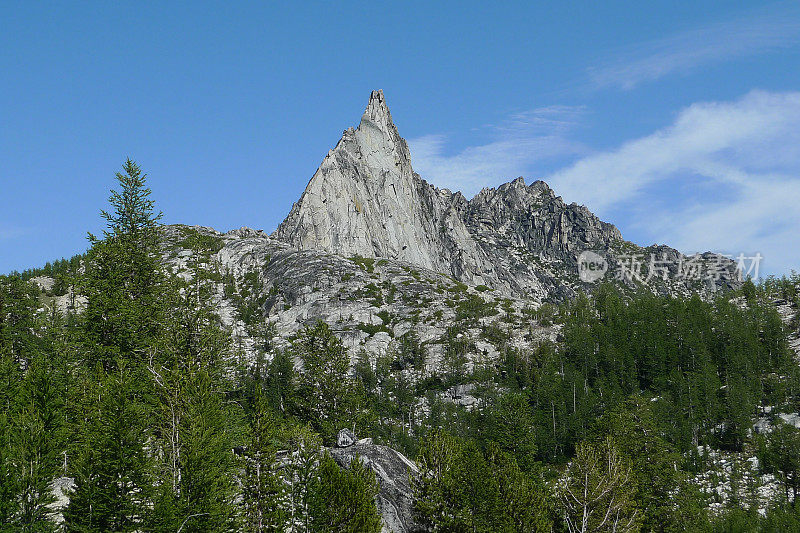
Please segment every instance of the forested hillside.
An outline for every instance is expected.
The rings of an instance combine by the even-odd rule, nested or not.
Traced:
[[[339,325],[308,319],[282,337],[270,319],[268,308],[292,306],[277,287],[266,296],[258,291],[259,275],[222,270],[212,259],[222,248],[218,239],[198,231],[182,231],[177,264],[141,168],[127,160],[102,216],[108,225],[102,236],[90,236],[87,254],[0,280],[0,531],[253,531],[369,532],[388,527],[383,495],[392,481],[362,460],[341,461],[340,429],[349,429],[363,447],[388,445],[416,463],[394,479],[408,484],[411,510],[402,527],[422,531],[800,531],[800,511],[795,504],[800,482],[800,375],[796,350],[800,278],[795,275],[707,295],[679,297],[621,284],[603,284],[572,299],[546,304],[488,297],[492,289],[418,272],[400,289],[373,283],[374,258],[335,259],[362,273],[336,282],[356,284],[352,299],[383,304],[388,295],[399,300],[430,277],[448,311],[425,320],[385,315],[374,322],[351,321],[367,341],[382,333],[387,342],[380,351],[343,343]],[[400,335],[391,327],[403,318],[413,325]],[[232,331],[231,323],[244,325],[246,333]]]

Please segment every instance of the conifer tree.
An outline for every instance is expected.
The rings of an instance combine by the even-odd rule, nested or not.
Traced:
[[[260,386],[257,391],[250,423],[250,440],[243,458],[243,466],[242,495],[245,518],[244,526],[246,530],[255,533],[279,530],[286,520],[286,512],[281,507],[284,486],[274,470],[276,455],[275,443],[279,437],[279,431],[273,410],[267,403],[266,398]]]
[[[147,476],[149,459],[145,449],[147,439],[145,410],[139,381],[140,377],[126,361],[118,360],[114,370],[108,373],[99,364],[87,384],[83,425],[79,433],[82,440],[75,475],[75,487],[64,515],[67,529],[71,531],[92,532],[140,530],[147,507]]]
[[[22,531],[50,531],[55,527],[50,518],[49,505],[55,501],[50,489],[50,484],[57,475],[59,454],[60,436],[62,429],[62,400],[59,396],[50,362],[42,355],[38,355],[30,362],[19,394],[18,407],[11,425],[12,456],[17,467],[16,474],[17,495],[15,499],[19,502],[19,512],[15,521]]]
[[[154,202],[150,198],[151,191],[146,185],[147,177],[135,163],[128,159],[123,167],[124,172],[115,174],[120,190],[112,190],[109,200],[113,211],[100,211],[107,224],[102,241],[90,233],[91,248],[87,256],[87,270],[82,290],[88,299],[84,317],[85,329],[92,344],[90,366],[99,361],[107,368],[120,356],[126,359],[145,359],[144,346],[156,335],[162,319],[162,295],[159,289],[164,279],[158,251],[158,223],[162,213],[154,213]]]
[[[312,531],[322,533],[378,533],[381,529],[381,518],[377,511],[375,500],[378,490],[375,473],[358,458],[354,458],[347,469],[341,468],[327,453],[321,458],[318,470],[318,475],[312,482],[310,507],[312,518]]]
[[[631,468],[626,459],[621,456],[610,437],[597,444],[582,443],[577,449],[576,455],[568,467],[561,485],[560,497],[567,529],[570,533],[609,532],[634,532],[640,529],[641,513],[632,497],[631,476]]]
[[[147,366],[154,388],[152,431],[154,448],[158,459],[155,469],[152,511],[148,519],[149,528],[158,531],[225,531],[235,526],[234,487],[235,462],[232,452],[235,443],[234,438],[241,414],[236,405],[225,403],[224,391],[230,389],[227,359],[229,353],[230,335],[219,327],[218,320],[209,309],[207,288],[200,278],[200,264],[194,264],[191,282],[167,291],[162,296],[169,311],[163,331],[156,340]]]
[[[354,393],[353,381],[349,375],[349,356],[341,342],[324,322],[320,321],[301,331],[292,345],[292,352],[301,361],[303,366],[300,378],[300,397],[306,400],[305,409],[314,428],[320,432],[326,440],[331,440],[339,429],[339,424],[346,424],[350,421],[346,415],[351,412],[350,405],[354,400]]]

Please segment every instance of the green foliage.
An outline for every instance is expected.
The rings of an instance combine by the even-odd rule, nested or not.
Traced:
[[[321,433],[326,440],[332,440],[339,429],[355,422],[357,405],[354,383],[349,373],[349,357],[340,340],[333,334],[328,325],[321,321],[302,329],[292,344],[292,355],[303,364],[299,379],[299,392],[298,397],[304,400],[302,407],[304,414],[314,429]]]
[[[494,404],[487,410],[486,431],[485,440],[494,442],[503,451],[511,455],[524,472],[534,472],[538,465],[536,440],[535,436],[536,430],[533,410],[526,395],[510,392],[501,395]]]
[[[199,251],[203,256],[207,257],[218,252],[224,246],[224,242],[221,237],[201,232],[194,228],[184,227],[180,229],[183,239],[177,244],[184,249]]]
[[[212,377],[205,368],[189,370],[189,374],[174,379],[183,391],[176,404],[169,404],[170,411],[177,419],[170,432],[168,440],[163,445],[166,460],[158,467],[162,474],[158,487],[150,522],[154,528],[174,531],[183,526],[183,531],[228,531],[235,517],[234,496],[234,463],[231,451],[234,442],[229,427],[231,412],[225,405],[221,396],[214,388]]]
[[[686,511],[686,509],[676,509],[673,500],[675,495],[687,490],[684,477],[679,469],[683,459],[665,438],[665,433],[658,425],[649,400],[639,396],[633,396],[602,417],[594,427],[599,442],[608,435],[613,435],[616,452],[625,459],[630,467],[630,477],[626,490],[637,503],[641,513],[641,521],[645,530],[653,530],[661,528],[670,523],[680,523],[681,518],[674,516],[676,511]]]
[[[421,524],[434,531],[475,531],[479,532],[514,531],[551,531],[550,505],[543,487],[535,478],[521,472],[512,457],[493,445],[484,453],[477,448],[474,442],[461,440],[442,432],[436,432],[424,441],[417,457],[420,470],[419,476],[411,479],[416,501],[415,512]]]
[[[157,335],[164,313],[162,287],[164,278],[158,248],[158,224],[161,214],[154,214],[153,201],[149,199],[150,189],[146,187],[146,177],[135,163],[128,160],[124,166],[124,172],[116,175],[121,190],[112,192],[110,200],[113,212],[100,212],[107,223],[103,241],[89,235],[92,246],[87,255],[87,262],[83,291],[88,300],[84,316],[86,334],[92,345],[89,356],[89,367],[101,362],[107,369],[118,358],[144,358],[144,346]]]
[[[270,291],[266,294],[262,292],[261,277],[258,270],[252,270],[245,273],[238,286],[232,286],[228,291],[228,297],[236,308],[238,317],[247,327],[251,335],[258,335],[258,329],[265,323],[264,306],[268,299],[280,294],[278,287],[273,285]]]
[[[641,528],[641,512],[631,490],[633,483],[630,463],[619,452],[614,442],[608,437],[597,444],[582,444],[577,448],[575,456],[567,468],[559,495],[568,531],[573,532],[634,532]]]
[[[142,491],[146,486],[146,473],[148,458],[145,452],[146,435],[142,391],[137,385],[138,378],[124,361],[119,361],[114,370],[109,374],[99,365],[86,384],[88,390],[82,406],[83,418],[79,434],[81,440],[75,473],[75,488],[64,516],[67,529],[71,531],[103,532],[108,531],[134,531],[140,529],[146,507]]]
[[[524,308],[519,317],[511,300],[492,300],[488,287],[441,283],[435,289],[448,297],[457,319],[439,340],[444,355],[438,368],[428,362],[428,347],[413,330],[397,338],[383,355],[358,354],[354,365],[337,334],[321,321],[303,329],[286,348],[277,349],[264,310],[282,291],[276,284],[264,295],[266,269],[256,269],[237,279],[210,261],[223,243],[220,238],[184,227],[180,246],[190,249],[187,282],[162,269],[158,222],[144,173],[128,160],[111,197],[103,239],[92,238],[88,254],[19,275],[0,276],[0,531],[54,531],[52,481],[63,476],[75,479],[61,530],[72,531],[378,531],[375,474],[358,460],[341,468],[321,449],[345,426],[417,458],[422,472],[413,481],[417,515],[423,526],[440,531],[650,530],[655,531],[795,531],[800,522],[794,500],[800,487],[800,430],[782,425],[767,436],[751,437],[753,417],[767,404],[779,412],[796,412],[800,382],[781,318],[770,303],[777,298],[798,305],[798,275],[752,284],[715,301],[619,291],[608,285],[563,304]],[[724,449],[734,455],[727,506],[710,518],[705,499],[686,479],[706,467],[697,446]],[[772,473],[785,489],[762,518],[736,490],[743,487],[740,450],[749,451],[758,443],[762,473]],[[248,328],[256,358],[250,362],[209,306],[220,285]],[[354,295],[379,308],[395,299],[396,286],[374,274],[383,261],[354,257],[353,263],[376,280]],[[528,351],[510,344],[511,328],[525,318],[533,326],[558,324],[558,340]],[[61,314],[48,305],[53,296],[78,292],[88,297],[86,312]],[[361,327],[366,333],[389,332],[407,319],[380,308],[381,325]],[[454,385],[463,385],[476,400],[468,409],[448,399]],[[499,359],[479,354],[472,327],[499,349]],[[414,323],[434,299],[405,297]],[[43,294],[30,280],[35,274],[54,277],[55,288]],[[423,274],[408,267],[406,285],[423,281]],[[501,310],[503,321],[486,321]],[[428,319],[442,321],[441,308]]]
[[[477,294],[467,293],[464,298],[459,301],[456,307],[456,320],[464,322],[468,324],[477,324],[478,319],[498,314],[494,304],[486,301],[483,297]]]
[[[256,394],[254,409],[249,424],[249,441],[246,452],[243,457],[242,496],[244,511],[244,526],[246,531],[257,532],[277,530],[286,520],[285,511],[279,507],[279,498],[283,492],[279,477],[273,469],[276,458],[276,443],[281,435],[277,420],[260,390]]]
[[[600,287],[593,301],[583,296],[566,306],[564,313],[564,351],[557,359],[558,377],[542,373],[541,379],[552,383],[554,396],[546,401],[561,403],[568,418],[560,423],[569,427],[574,439],[585,436],[586,421],[596,418],[599,409],[607,410],[629,395],[645,391],[665,400],[660,414],[669,419],[670,437],[684,451],[703,443],[718,444],[731,449],[741,449],[756,408],[768,392],[759,378],[777,371],[793,384],[796,374],[775,309],[758,305],[744,310],[723,299],[707,304],[695,296],[687,301],[641,293],[627,300],[610,287]],[[786,393],[791,387],[781,389],[785,396],[770,398],[779,403],[790,401]]]
[[[349,258],[349,260],[356,264],[363,270],[369,273],[374,273],[375,262],[375,258],[365,258],[359,255],[356,255]]]
[[[354,458],[347,469],[340,468],[327,453],[320,460],[318,476],[312,484],[310,502],[311,523],[313,531],[323,533],[337,533],[341,532],[358,533],[378,533],[381,529],[381,518],[376,509],[375,498],[378,492],[378,486],[373,471],[358,458]]]
[[[22,531],[51,531],[55,529],[49,518],[50,511],[48,507],[54,500],[49,488],[50,482],[56,474],[59,461],[59,445],[64,445],[61,433],[63,425],[62,414],[63,405],[54,382],[53,368],[45,357],[37,356],[31,362],[18,388],[5,391],[14,402],[0,413],[0,523],[5,524],[15,523]],[[4,378],[8,378],[8,372],[13,370],[7,366],[1,370]],[[0,531],[6,530],[0,525]]]
[[[800,492],[800,430],[788,424],[779,423],[772,433],[767,436],[767,444],[762,454],[761,459],[766,470],[775,475],[785,488],[787,501],[793,501],[797,501],[798,492]]]
[[[19,277],[21,276],[0,276],[0,349],[2,354],[15,364],[24,366],[27,362],[30,355],[38,351],[38,342],[35,336],[30,334],[36,329],[36,311],[38,307],[37,292],[33,285]]]
[[[360,323],[356,325],[357,329],[365,333],[371,337],[380,332],[386,332],[390,337],[394,337],[394,333],[392,329],[385,324],[374,324]]]

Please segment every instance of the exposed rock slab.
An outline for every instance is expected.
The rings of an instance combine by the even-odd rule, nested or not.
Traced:
[[[419,524],[414,520],[413,511],[413,496],[410,484],[410,476],[418,475],[418,469],[416,465],[399,452],[389,447],[360,442],[346,448],[333,448],[328,451],[335,461],[343,468],[348,468],[354,458],[358,458],[375,472],[379,486],[379,492],[377,500],[378,510],[383,518],[384,523],[383,532],[402,533],[423,531]]]

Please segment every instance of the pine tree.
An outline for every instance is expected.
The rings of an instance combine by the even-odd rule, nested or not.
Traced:
[[[295,393],[297,377],[291,355],[287,350],[277,350],[272,360],[268,366],[264,394],[268,400],[273,409],[283,417],[293,414],[296,402]]]
[[[63,399],[59,397],[54,381],[52,369],[44,356],[40,355],[30,362],[18,398],[19,407],[11,427],[12,452],[17,469],[16,485],[18,493],[15,499],[19,502],[19,513],[15,521],[22,531],[50,531],[55,527],[51,520],[49,507],[55,500],[50,490],[50,486],[58,470],[62,425],[61,412]]]
[[[608,531],[621,532],[631,532],[640,530],[640,513],[631,494],[631,467],[619,453],[611,439],[607,438],[599,444],[584,443],[578,446],[575,456],[568,468],[561,483],[560,498],[567,528],[570,533],[582,533]]]
[[[355,389],[349,374],[349,356],[341,342],[324,322],[320,321],[303,329],[292,344],[292,352],[303,364],[300,380],[300,397],[306,400],[305,409],[314,428],[322,434],[325,440],[332,440],[342,424],[349,425],[350,420],[347,416],[354,398],[353,393]]]
[[[226,404],[223,390],[230,390],[227,359],[230,337],[219,325],[208,305],[206,286],[202,283],[193,283],[199,279],[199,265],[195,265],[192,281],[181,290],[177,287],[162,295],[169,310],[164,330],[155,342],[154,355],[146,364],[154,389],[152,430],[158,463],[155,469],[153,507],[148,520],[149,528],[158,531],[223,531],[235,526],[234,481],[236,464],[232,452],[235,444],[234,437],[241,413],[235,404]]]
[[[255,403],[250,423],[250,440],[243,458],[244,470],[242,485],[242,495],[245,518],[245,530],[255,533],[279,530],[286,520],[285,510],[280,507],[284,487],[274,469],[276,458],[275,442],[279,436],[279,430],[272,410],[267,401],[260,387],[256,392]]]
[[[495,442],[502,450],[510,453],[523,470],[532,472],[537,463],[536,459],[537,449],[535,441],[536,430],[534,426],[533,413],[526,396],[519,393],[507,393],[500,396],[496,405],[489,413],[486,434],[487,439]]]
[[[638,396],[633,396],[603,416],[596,425],[597,439],[600,443],[608,436],[613,436],[616,450],[619,454],[630,466],[630,480],[627,490],[640,509],[643,527],[648,530],[658,529],[668,523],[673,516],[675,508],[673,499],[684,487],[683,480],[678,468],[682,461],[681,457],[662,436],[653,413],[652,403],[649,399]]]
[[[18,275],[0,276],[0,350],[5,357],[22,368],[26,367],[30,356],[39,353],[39,337],[31,333],[38,329],[36,323],[36,311],[39,307],[38,292],[31,283],[25,281]]]
[[[512,531],[551,531],[550,506],[543,485],[529,474],[521,471],[513,457],[492,442],[484,452],[473,442],[460,440],[443,432],[436,432],[423,442],[417,460],[420,470],[419,475],[411,479],[415,500],[415,515],[422,526],[433,531],[472,531],[479,532]]]
[[[321,440],[309,427],[297,426],[289,432],[287,445],[288,449],[288,463],[282,472],[283,480],[287,488],[286,493],[286,522],[283,528],[291,531],[306,532],[311,531],[312,518],[311,511],[311,496],[314,480],[317,475],[317,468],[321,446]]]

